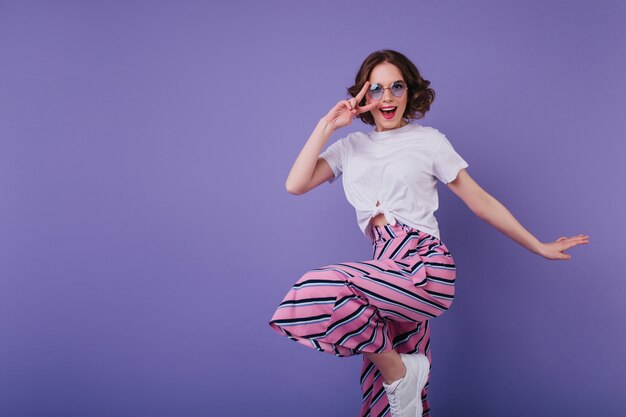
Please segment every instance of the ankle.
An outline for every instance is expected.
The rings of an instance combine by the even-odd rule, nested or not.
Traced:
[[[405,365],[400,361],[399,365],[392,368],[388,368],[384,374],[382,375],[385,383],[389,385],[405,377],[407,371]]]
[[[407,371],[401,356],[397,352],[392,350],[392,351],[381,353],[365,353],[366,357],[375,365],[380,372],[386,384],[390,384],[405,377]]]

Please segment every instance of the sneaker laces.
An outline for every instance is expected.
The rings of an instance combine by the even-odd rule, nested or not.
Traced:
[[[390,407],[390,410],[392,417],[400,415],[401,408],[399,396],[396,394],[397,384],[396,387],[394,387],[393,391],[386,391],[387,396]]]
[[[387,392],[388,401],[390,406],[390,410],[392,417],[398,415],[399,415],[400,409],[400,401],[398,397],[395,393],[391,393]]]

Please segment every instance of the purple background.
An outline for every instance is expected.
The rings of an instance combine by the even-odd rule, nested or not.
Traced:
[[[626,408],[625,256],[626,204],[626,116],[626,7],[622,1],[431,1],[367,2],[140,2],[0,1],[0,416],[349,416],[358,413],[360,358],[339,359],[307,349],[274,333],[266,323],[287,290],[306,270],[338,261],[369,259],[371,244],[360,232],[340,184],[325,185],[301,197],[290,196],[283,188],[288,170],[318,119],[345,94],[361,61],[373,50],[392,47],[411,57],[438,93],[432,110],[421,123],[440,128],[470,165],[469,173],[542,241],[585,232],[592,243],[571,250],[571,261],[549,261],[528,252],[475,217],[444,185],[439,188],[441,235],[459,265],[457,298],[450,312],[433,322],[433,369],[430,398],[434,416],[621,416]],[[368,128],[358,122],[331,140],[355,129]]]

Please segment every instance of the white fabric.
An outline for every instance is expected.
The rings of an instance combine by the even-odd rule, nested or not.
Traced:
[[[330,183],[343,174],[343,184],[346,197],[355,209],[359,226],[368,237],[372,238],[369,223],[371,218],[379,213],[383,213],[388,223],[393,225],[397,221],[440,238],[438,224],[434,214],[438,207],[437,179],[445,183],[453,181],[461,169],[468,167],[467,163],[454,149],[446,137],[436,129],[415,124],[408,124],[400,128],[382,132],[372,131],[368,133],[360,132],[351,133],[328,147],[320,156],[328,162],[335,176]]]

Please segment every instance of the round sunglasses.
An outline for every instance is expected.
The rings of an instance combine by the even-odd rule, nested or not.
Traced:
[[[377,100],[383,97],[385,90],[389,89],[394,97],[400,97],[404,94],[407,89],[407,85],[402,81],[396,81],[391,84],[391,86],[386,88],[378,83],[372,83],[368,91],[367,90],[367,94],[372,100]]]

